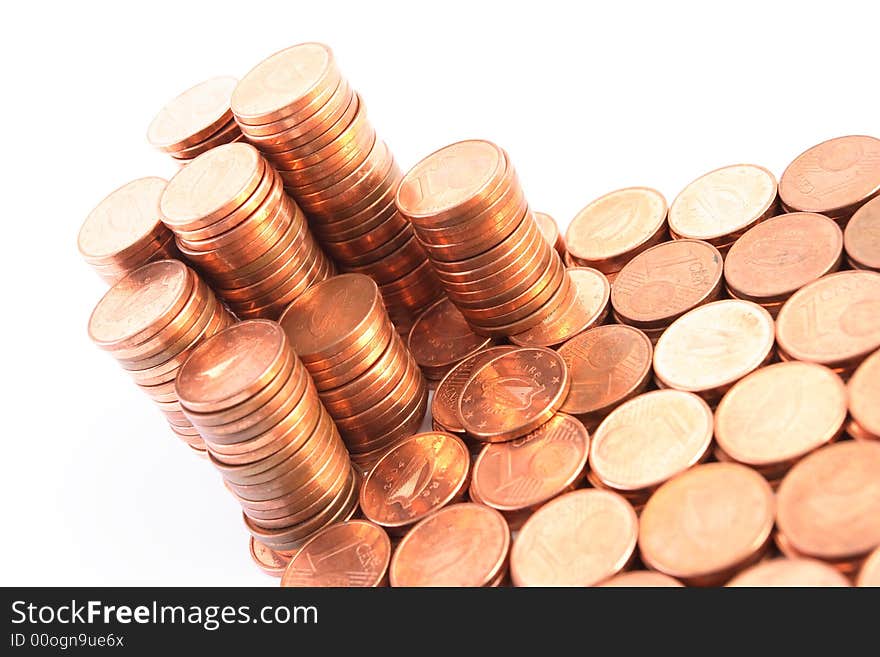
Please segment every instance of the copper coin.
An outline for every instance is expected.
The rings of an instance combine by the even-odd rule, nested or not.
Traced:
[[[181,94],[164,106],[151,122],[147,132],[147,139],[152,146],[162,151],[171,152],[179,151],[195,146],[216,132],[233,119],[229,104],[232,92],[238,81],[232,77],[224,76],[209,79],[194,86]]]
[[[567,249],[564,237],[563,237],[555,220],[550,215],[540,212],[534,212],[533,215],[542,235],[548,244],[556,250],[560,257],[565,257]]]
[[[461,313],[452,302],[445,298],[432,305],[416,319],[408,335],[407,346],[419,365],[432,370],[450,367],[492,344],[492,339],[474,333]]]
[[[487,442],[501,442],[523,436],[550,419],[566,398],[569,387],[569,377],[565,363],[560,356],[551,350],[543,348],[519,348],[498,356],[476,369],[464,387],[458,401],[458,412],[464,428],[470,435]]]
[[[614,191],[593,201],[578,212],[569,224],[566,234],[566,246],[575,263],[596,268],[605,273],[618,272],[634,256],[657,243],[665,235],[667,208],[666,199],[656,190],[644,187],[633,187]]]
[[[765,168],[749,164],[739,164],[721,168],[706,174],[689,184],[670,205],[668,218],[670,230],[676,238],[698,239],[723,247],[733,242],[737,236],[754,224],[774,215],[777,194],[777,183],[775,177]]]
[[[851,420],[849,432],[853,437],[880,440],[880,349],[862,362],[848,382],[848,403]]]
[[[654,246],[634,257],[620,272],[614,282],[611,297],[611,302],[616,313],[623,322],[641,328],[652,329],[664,327],[689,310],[716,297],[720,288],[723,266],[721,255],[716,248],[707,243],[695,240],[676,240]]]
[[[802,288],[788,300],[779,312],[776,328],[776,338],[780,347],[790,359],[819,363],[832,367],[852,368],[870,352],[880,347],[880,273],[865,271],[845,271],[826,276]]]
[[[462,390],[472,375],[473,371],[492,359],[496,356],[515,349],[513,346],[505,345],[503,346],[490,347],[464,359],[452,368],[439,383],[432,398],[431,412],[433,419],[441,424],[446,431],[453,433],[464,433],[458,414],[458,400]]]
[[[659,588],[672,588],[683,587],[682,583],[673,578],[658,572],[645,570],[635,570],[633,571],[625,572],[615,576],[598,585],[601,587],[613,587],[634,588],[638,587]]]
[[[589,434],[580,422],[568,415],[557,413],[547,422],[527,435],[508,442],[485,445],[473,467],[471,491],[482,503],[503,512],[517,511],[535,507],[573,486],[582,478],[590,449]]]
[[[717,442],[727,455],[739,462],[756,467],[763,467],[792,461],[833,440],[840,434],[846,415],[847,394],[843,382],[834,372],[822,366],[807,363],[789,362],[775,364],[758,370],[739,381],[726,393],[717,408],[715,418],[715,434]]]
[[[856,581],[856,585],[860,587],[880,587],[880,548],[876,548],[864,562],[858,575]]]
[[[251,536],[249,542],[249,550],[254,563],[266,574],[273,577],[281,577],[289,561],[286,557],[273,550]]]
[[[727,587],[851,587],[849,580],[832,567],[820,561],[812,559],[799,559],[777,558],[760,562],[739,574],[727,583]]]
[[[566,364],[571,381],[569,393],[559,410],[577,416],[588,416],[591,424],[603,413],[609,411],[622,402],[643,391],[650,379],[653,351],[650,340],[639,329],[619,324],[609,324],[593,328],[572,338],[559,347],[558,352]]]
[[[842,561],[863,557],[880,544],[880,444],[864,441],[848,441],[825,447],[808,456],[795,465],[782,481],[778,491],[777,526],[792,548],[803,555],[831,561]]]
[[[477,504],[461,503],[446,507],[424,519],[412,528],[399,544],[392,559],[389,573],[390,585],[396,587],[488,587],[506,567],[510,543],[510,531],[503,517],[495,510]]]
[[[663,386],[697,393],[712,401],[719,399],[729,386],[760,366],[771,357],[774,343],[774,323],[768,312],[757,304],[740,300],[722,300],[695,308],[675,321],[661,336],[654,352],[653,366],[656,378]]]
[[[810,213],[791,213],[772,218],[753,227],[737,240],[727,255],[724,266],[725,281],[730,291],[739,298],[751,300],[761,304],[783,301],[799,288],[839,268],[843,243],[843,235],[838,225],[827,217]]]
[[[526,521],[514,542],[510,559],[511,576],[515,586],[591,586],[612,577],[626,567],[633,555],[639,530],[639,522],[634,510],[625,499],[613,492],[591,489],[585,489],[566,493],[545,504]]]
[[[351,520],[346,522],[332,525],[317,533],[303,545],[284,571],[281,582],[281,587],[374,587],[382,585],[385,579],[392,551],[391,543],[385,531],[380,527],[364,520]]]
[[[283,330],[276,323],[264,320],[252,320],[239,323],[221,332],[199,345],[178,373],[177,382],[177,392],[185,408],[198,412],[209,412],[230,407],[259,392],[276,374],[290,348]]]
[[[712,441],[713,419],[712,412],[702,399],[691,393],[674,390],[659,390],[642,394],[622,404],[611,412],[595,431],[589,457],[592,474],[605,486],[622,492],[648,491],[702,461]]]
[[[522,346],[538,346],[553,347],[598,324],[602,323],[607,315],[611,288],[606,276],[596,269],[579,267],[567,269],[572,282],[572,298],[570,303],[565,303],[535,326],[524,332],[510,336],[512,343]]]
[[[880,140],[873,137],[855,135],[834,138],[812,147],[801,154],[790,163],[780,179],[779,192],[783,204],[790,210],[820,213],[835,219],[850,215],[854,209],[880,192]]]
[[[440,432],[429,432],[415,435],[395,446],[378,461],[364,481],[360,494],[360,506],[365,516],[377,524],[397,532],[414,524],[431,513],[461,496],[467,485],[470,461],[467,449],[459,438]]]
[[[844,234],[844,245],[849,262],[854,268],[880,271],[880,200],[873,199],[861,207],[855,213],[847,224]]]
[[[642,559],[649,567],[693,585],[715,585],[727,579],[732,572],[758,558],[766,545],[773,527],[775,507],[772,489],[760,475],[745,466],[727,463],[712,463],[697,466],[663,484],[649,499],[641,515],[641,529],[639,541]]]

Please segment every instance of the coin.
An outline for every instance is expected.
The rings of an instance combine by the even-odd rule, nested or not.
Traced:
[[[684,587],[678,580],[663,574],[654,571],[640,570],[633,571],[625,572],[615,576],[598,585],[602,587],[617,587],[632,588],[636,587],[667,588]]]
[[[880,349],[862,362],[847,384],[849,413],[851,418],[847,428],[848,433],[855,438],[875,440],[880,440]]]
[[[643,504],[652,490],[664,482],[697,464],[705,458],[712,439],[713,419],[712,412],[702,399],[691,393],[674,390],[658,390],[639,395],[621,404],[604,419],[594,433],[589,458],[591,473],[603,486],[620,492],[636,505]]]
[[[534,212],[533,215],[542,235],[549,245],[555,249],[560,256],[564,258],[567,252],[565,240],[560,232],[557,224],[554,218],[546,213]]]
[[[856,581],[856,585],[860,587],[876,587],[880,586],[880,548],[876,548],[864,562],[858,575]]]
[[[624,569],[631,560],[637,541],[639,522],[633,509],[625,499],[613,492],[591,489],[585,489],[566,493],[545,504],[526,521],[515,540],[511,551],[510,564],[512,580],[515,586],[591,586],[608,579]]]
[[[346,522],[331,525],[317,533],[303,545],[284,571],[281,581],[281,587],[375,587],[384,585],[392,550],[390,539],[383,529],[372,523],[362,520],[350,520]]]
[[[469,503],[461,503],[448,506],[422,520],[409,531],[399,544],[392,559],[389,573],[391,585],[395,587],[476,587],[491,586],[506,569],[510,540],[510,531],[500,513],[487,507]]]
[[[526,435],[550,419],[566,398],[569,387],[569,377],[565,363],[560,356],[551,350],[543,348],[520,348],[497,356],[474,371],[459,396],[458,411],[463,427],[471,436],[487,442],[500,442]]]
[[[639,543],[642,559],[651,568],[681,580],[688,585],[715,585],[728,579],[730,575],[759,558],[767,544],[773,526],[775,505],[772,491],[769,485],[759,474],[742,465],[726,463],[710,463],[697,466],[675,477],[661,486],[649,499],[642,513]]]
[[[853,269],[869,269],[880,272],[880,201],[873,199],[865,204],[855,212],[846,226],[844,234],[844,245],[848,261]]]
[[[785,170],[779,182],[779,195],[784,207],[791,211],[816,212],[844,223],[857,208],[880,192],[880,140],[869,136],[853,135],[834,138],[809,148],[794,159]]]
[[[828,275],[807,285],[791,296],[779,312],[776,327],[776,337],[780,349],[787,359],[819,363],[845,372],[851,372],[865,356],[880,347],[880,273],[865,271],[846,271]]]
[[[365,479],[360,492],[360,506],[366,518],[394,533],[398,534],[438,509],[462,497],[467,486],[470,461],[467,449],[460,439],[442,432],[428,432],[415,435],[399,443],[380,458]]]
[[[761,562],[743,571],[725,585],[729,587],[848,587],[852,585],[845,577],[832,567],[814,559],[798,559],[776,558]]]
[[[748,164],[738,164],[717,169],[700,177],[688,185],[670,205],[668,221],[671,235],[677,239],[697,239],[707,241],[722,250],[730,246],[743,231],[775,214],[777,194],[777,182],[772,173],[760,166]]]
[[[656,190],[644,187],[632,187],[611,192],[593,201],[579,211],[571,221],[566,232],[566,245],[575,265],[593,267],[607,274],[619,272],[633,257],[666,238],[666,228],[667,206],[665,198]]]
[[[819,449],[806,457],[793,467],[783,480],[778,491],[777,525],[780,532],[795,551],[806,556],[833,562],[847,561],[863,557],[880,545],[880,523],[876,522],[880,514],[880,444],[866,441],[845,441]]]
[[[570,339],[558,348],[558,353],[565,362],[571,380],[569,392],[560,409],[581,419],[588,428],[596,426],[603,415],[628,399],[642,392],[650,381],[653,352],[650,340],[639,329],[619,324],[609,324],[593,328]]]
[[[788,297],[803,286],[829,273],[837,270],[840,264],[843,242],[842,232],[836,223],[824,216],[810,213],[791,213],[771,218],[751,228],[732,246],[725,260],[724,273],[726,284],[731,294],[737,298],[750,300],[777,311]]]
[[[249,542],[249,550],[254,563],[266,574],[273,577],[281,577],[289,561],[289,560],[281,554],[272,550],[251,536]]]
[[[487,444],[480,453],[473,467],[471,493],[485,505],[506,513],[534,508],[576,485],[582,479],[590,448],[589,434],[579,421],[568,415],[557,413],[548,421],[527,435],[504,443]]]

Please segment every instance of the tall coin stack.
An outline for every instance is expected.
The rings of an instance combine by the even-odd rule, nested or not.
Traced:
[[[276,552],[292,552],[323,527],[349,518],[357,508],[357,479],[335,425],[318,397],[308,372],[293,352],[283,330],[277,323],[265,320],[247,320],[228,328],[200,345],[180,370],[176,388],[185,414],[203,436],[210,458],[242,507],[247,528],[255,539]]]
[[[379,139],[367,118],[364,103],[339,72],[332,51],[324,44],[306,43],[283,50],[260,63],[241,80],[232,95],[232,110],[244,136],[274,164],[288,191],[307,214],[314,233],[342,270],[369,275],[379,284],[389,315],[404,333],[418,314],[443,293],[408,222],[395,209],[394,196],[401,174],[387,145]]]
[[[426,157],[404,176],[396,196],[398,210],[410,220],[447,294],[478,334],[507,336],[523,332],[539,323],[561,305],[570,291],[571,284],[560,256],[545,240],[529,208],[513,167],[504,150],[487,141],[473,140],[450,145]]]
[[[395,329],[383,305],[378,286],[370,277],[359,274],[343,274],[313,286],[286,310],[279,320],[293,347],[314,380],[319,396],[339,429],[356,465],[366,470],[394,443],[417,432],[426,412],[427,385],[419,367]]]
[[[215,291],[240,319],[277,318],[286,306],[313,284],[334,274],[334,264],[325,256],[311,234],[302,211],[284,192],[283,181],[256,149],[246,143],[234,143],[217,147],[195,159],[171,179],[160,200],[160,209],[164,223],[175,233],[178,248],[205,276]]]
[[[205,446],[198,432],[184,415],[175,391],[175,381],[181,367],[189,355],[201,342],[234,323],[234,319],[219,302],[206,284],[187,266],[176,260],[161,260],[143,266],[114,285],[98,303],[89,320],[88,328],[89,336],[96,345],[109,352],[132,377],[140,388],[159,406],[174,432],[192,448],[204,452]]]

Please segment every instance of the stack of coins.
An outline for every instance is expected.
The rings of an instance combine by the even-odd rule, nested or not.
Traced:
[[[359,274],[342,274],[315,285],[288,307],[279,320],[293,348],[311,375],[320,398],[332,417],[356,464],[366,470],[390,445],[415,433],[424,418],[427,402],[427,387],[419,368],[395,330],[383,305],[378,287],[371,278]]]
[[[139,267],[152,261],[180,257],[173,235],[161,221],[159,210],[159,200],[167,184],[165,180],[154,176],[135,180],[119,188],[106,197],[85,219],[78,234],[77,245],[81,255],[106,283],[113,284]]]
[[[397,208],[412,221],[417,236],[424,246],[448,296],[459,309],[474,331],[482,335],[508,336],[528,330],[552,313],[564,302],[572,285],[560,257],[544,238],[529,208],[513,167],[502,149],[490,142],[474,140],[456,143],[429,155],[405,175],[397,191]]]
[[[724,275],[728,294],[732,297],[752,301],[761,305],[775,317],[783,304],[793,293],[805,285],[839,268],[843,245],[843,233],[835,222],[822,215],[810,213],[789,213],[772,218],[751,228],[736,241],[727,254],[724,265]]]
[[[436,384],[455,366],[463,360],[487,348],[496,342],[492,338],[478,335],[473,332],[462,314],[447,297],[436,302],[417,318],[410,331],[407,340],[407,346],[430,384]]]
[[[667,203],[662,194],[652,188],[632,187],[611,192],[593,201],[579,211],[569,224],[566,235],[566,244],[568,251],[568,265],[592,267],[602,271],[613,282],[618,272],[639,253],[667,239]]]
[[[717,299],[720,293],[723,270],[722,256],[717,249],[708,243],[696,240],[676,240],[659,244],[637,255],[620,271],[615,279],[611,295],[611,301],[614,319],[619,323],[631,325],[641,329],[655,344],[664,331],[674,320],[695,307]]]
[[[838,222],[841,226],[845,225],[856,210],[865,203],[880,193],[880,139],[868,136],[854,135],[830,139],[808,149],[795,158],[784,171],[779,182],[779,194],[783,209],[789,212],[812,212],[822,214]]]
[[[844,246],[849,266],[854,269],[868,269],[880,272],[880,196],[865,204],[854,213],[851,219],[847,224],[844,234]]]
[[[342,270],[370,275],[379,284],[390,316],[404,334],[417,314],[440,296],[442,291],[408,222],[395,209],[394,196],[401,174],[389,148],[377,136],[367,117],[364,102],[341,75],[331,50],[323,44],[305,43],[278,52],[256,66],[241,81],[232,95],[232,111],[247,139],[275,165],[286,188],[307,214],[314,233]]]
[[[543,236],[549,245],[554,248],[565,262],[567,255],[567,248],[565,240],[559,229],[558,225],[554,218],[548,214],[540,212],[534,212],[533,215]]]
[[[718,169],[702,176],[688,185],[670,205],[668,218],[670,234],[674,239],[697,239],[705,241],[717,247],[722,254],[749,228],[777,213],[777,182],[775,176],[763,167],[749,164],[739,164]]]
[[[853,374],[848,383],[848,405],[850,418],[846,428],[847,433],[854,438],[880,441],[880,349],[863,361]]]
[[[178,372],[176,391],[185,414],[202,435],[211,460],[242,507],[247,528],[257,541],[276,552],[292,552],[325,526],[350,518],[357,508],[357,478],[336,428],[318,397],[308,372],[293,352],[281,326],[268,320],[248,320],[232,326],[200,344]]]
[[[203,452],[206,447],[198,432],[184,415],[175,390],[175,381],[187,357],[205,340],[232,324],[235,320],[218,301],[207,285],[187,266],[176,260],[161,260],[143,266],[115,284],[98,303],[89,319],[88,332],[93,342],[110,353],[133,378],[139,387],[159,406],[175,434],[193,448]]]
[[[335,268],[312,237],[302,211],[285,193],[281,179],[255,148],[245,143],[233,143],[217,147],[195,159],[172,178],[161,197],[160,206],[163,221],[175,234],[178,248],[205,276],[215,291],[239,318],[277,318],[288,304],[296,299],[311,285],[332,275]]]
[[[165,105],[154,118],[147,131],[147,140],[155,148],[168,154],[182,165],[217,146],[241,140],[243,136],[234,120],[230,106],[230,100],[233,90],[238,82],[236,78],[225,76],[209,79],[187,90]]]

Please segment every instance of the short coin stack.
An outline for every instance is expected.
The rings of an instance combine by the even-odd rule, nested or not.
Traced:
[[[234,120],[230,107],[230,97],[238,81],[234,77],[223,76],[209,79],[192,87],[169,102],[155,117],[148,128],[147,140],[154,148],[167,153],[182,165],[217,146],[241,140],[243,136]]]
[[[175,389],[175,381],[181,367],[193,350],[206,339],[234,323],[234,319],[218,301],[206,284],[187,266],[176,260],[163,260],[147,264],[115,284],[98,303],[89,320],[88,330],[90,338],[100,347],[109,352],[132,377],[138,385],[162,410],[172,429],[182,440],[195,449],[204,452],[204,444],[198,432],[183,414]]]
[[[332,417],[354,461],[367,470],[389,446],[417,431],[426,412],[427,386],[419,368],[396,331],[383,305],[378,287],[372,279],[360,274],[342,274],[315,285],[289,306],[279,320],[294,350],[305,365],[314,381],[320,398]]]
[[[211,460],[242,507],[247,528],[257,541],[276,552],[291,552],[323,527],[349,518],[357,508],[357,479],[335,425],[318,397],[308,372],[293,352],[283,330],[276,322],[248,319],[201,343],[181,369],[175,386],[184,412],[203,437]]]
[[[175,234],[179,249],[205,276],[215,291],[240,319],[277,318],[287,305],[298,297],[311,285],[332,275],[334,267],[313,238],[301,210],[285,193],[281,179],[256,149],[245,143],[235,143],[217,147],[194,160],[171,179],[160,200],[163,221]]]
[[[527,331],[563,304],[572,284],[559,255],[545,240],[529,208],[513,167],[504,151],[490,142],[475,140],[450,145],[424,158],[404,176],[397,193],[397,208],[412,221],[419,240],[423,244],[448,296],[459,309],[475,332],[484,335],[507,336]]]
[[[395,210],[394,197],[401,173],[389,148],[378,136],[368,120],[364,102],[341,75],[331,49],[320,43],[304,43],[276,53],[256,66],[240,82],[232,96],[232,109],[243,133],[277,168],[286,188],[305,212],[319,241],[343,270],[370,275],[380,286],[388,313],[404,334],[417,314],[443,293],[408,222]]]
[[[81,226],[77,242],[80,253],[104,281],[112,284],[139,267],[151,261],[179,257],[173,235],[161,221],[159,211],[159,200],[167,184],[166,180],[155,177],[148,177],[135,180],[119,188],[106,197],[87,217]]]

